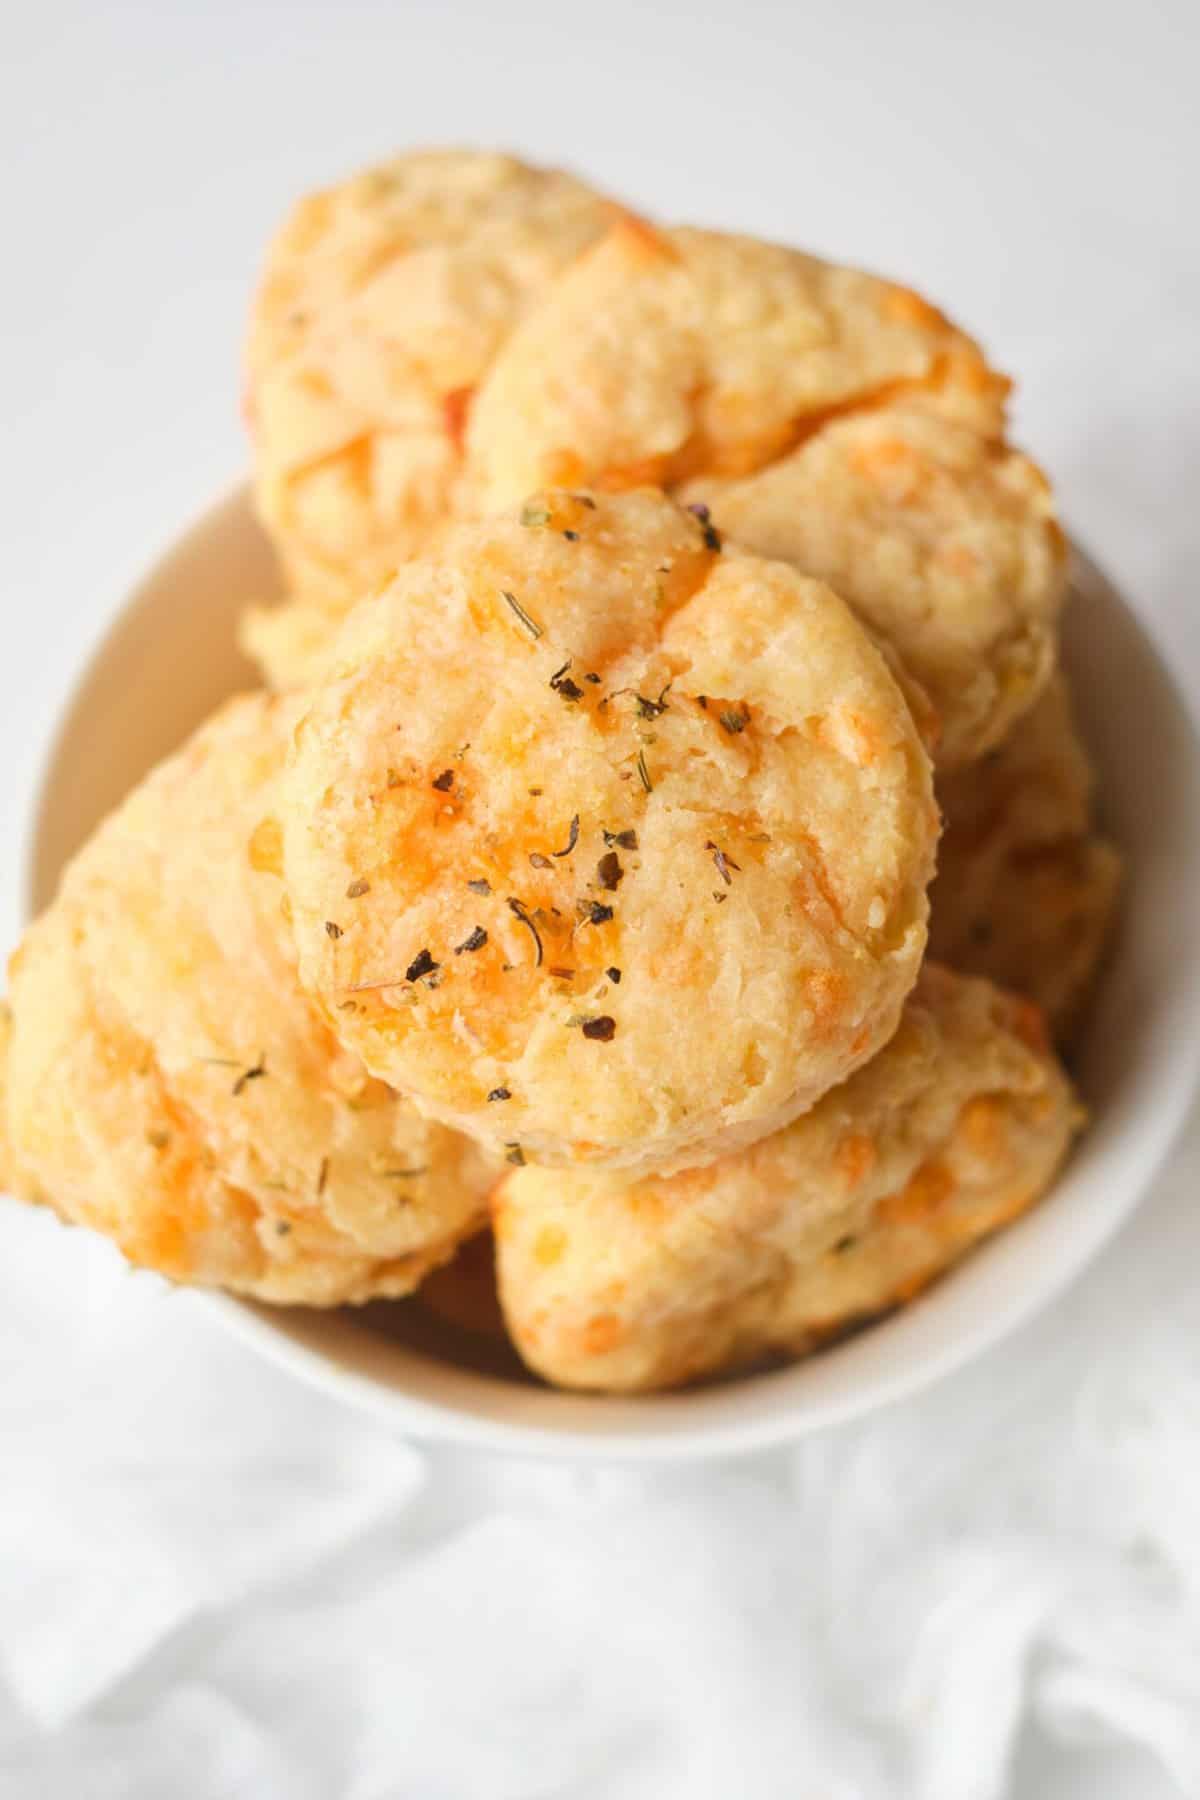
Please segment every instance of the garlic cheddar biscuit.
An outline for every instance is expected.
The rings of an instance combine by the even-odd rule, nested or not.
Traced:
[[[283,799],[286,876],[303,979],[348,1047],[428,1112],[519,1159],[649,1169],[701,1161],[785,1124],[887,1041],[920,962],[936,825],[929,762],[887,663],[837,596],[786,566],[720,548],[707,524],[653,491],[609,498],[548,491],[512,514],[458,527],[349,617],[300,727]]]
[[[636,1392],[671,1386],[772,1353],[799,1354],[837,1327],[893,1303],[959,1256],[975,1238],[1020,1212],[1046,1191],[1079,1122],[1069,1083],[1044,1042],[1038,1013],[1029,1003],[927,964],[892,1039],[871,1062],[784,1131],[702,1169],[630,1183],[600,1171],[524,1168],[509,1175],[493,1201],[498,1280],[509,1333],[528,1366],[559,1386]]]
[[[129,1259],[179,1281],[223,1286],[268,1300],[324,1305],[406,1293],[479,1224],[496,1168],[474,1144],[420,1117],[343,1048],[299,989],[283,903],[274,794],[294,712],[285,702],[254,695],[233,701],[135,791],[68,868],[58,898],[30,930],[11,963],[6,1129],[18,1189],[111,1237]]]
[[[956,968],[988,977],[1030,996],[1044,1009],[1060,1042],[1069,1042],[1091,990],[1113,922],[1121,879],[1121,859],[1114,846],[1092,829],[1094,775],[1073,715],[1066,678],[1057,674],[1038,703],[998,749],[972,767],[941,777],[938,789],[946,820],[932,896],[931,943],[937,956]]]
[[[511,329],[555,274],[604,229],[606,206],[587,186],[558,171],[533,168],[507,156],[466,151],[434,151],[403,155],[299,202],[271,245],[253,309],[247,353],[247,413],[253,442],[259,512],[296,590],[335,616],[387,575],[446,511],[474,390]]]
[[[904,400],[834,421],[769,468],[742,479],[698,478],[682,487],[682,498],[708,505],[717,526],[760,554],[784,558],[836,588],[870,627],[895,648],[928,697],[936,718],[935,761],[950,768],[977,757],[1020,719],[1045,684],[1055,656],[1055,628],[1064,571],[1064,547],[1047,481],[1031,460],[969,427],[938,416],[914,400]]]
[[[493,510],[543,482],[617,489],[653,482],[710,507],[714,524],[750,550],[785,559],[829,583],[896,649],[941,716],[940,763],[961,764],[997,741],[1047,679],[1065,574],[1064,549],[1046,482],[1032,464],[1003,446],[1006,381],[989,368],[977,346],[916,295],[891,283],[753,239],[687,229],[662,232],[627,217],[563,274],[499,352],[476,398],[467,430],[462,504]]]

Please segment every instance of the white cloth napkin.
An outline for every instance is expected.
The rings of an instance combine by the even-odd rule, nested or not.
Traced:
[[[1013,1340],[924,1396],[771,1457],[681,1472],[577,1471],[410,1448],[257,1362],[186,1298],[125,1270],[102,1244],[7,1204],[0,1215],[0,1794],[28,1800],[543,1800],[794,1800],[1001,1800],[1023,1738],[1137,1749],[1178,1795],[1200,1795],[1200,1405],[1198,1121],[1151,1205],[1069,1298]]]

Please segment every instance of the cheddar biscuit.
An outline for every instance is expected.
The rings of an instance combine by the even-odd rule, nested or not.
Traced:
[[[474,390],[511,329],[554,275],[604,229],[605,205],[587,186],[560,172],[530,167],[510,157],[466,151],[432,151],[401,156],[299,202],[270,247],[252,313],[247,352],[246,404],[254,451],[258,508],[293,587],[336,617],[368,587],[380,583],[447,509]]]
[[[1073,715],[1067,680],[1059,673],[1036,705],[999,749],[972,767],[942,777],[938,788],[946,822],[932,895],[931,943],[937,956],[957,969],[986,976],[1030,996],[1044,1009],[1060,1042],[1070,1042],[1088,998],[1112,927],[1121,880],[1121,860],[1116,848],[1092,828],[1094,775]]]
[[[294,714],[286,703],[254,695],[233,701],[137,789],[68,868],[58,898],[29,932],[11,963],[6,1123],[15,1183],[23,1193],[111,1236],[129,1259],[179,1281],[222,1286],[272,1301],[327,1305],[407,1292],[479,1224],[496,1168],[475,1145],[420,1117],[340,1045],[300,990],[283,905],[274,792]]]
[[[895,1035],[873,1060],[786,1130],[702,1169],[630,1183],[600,1171],[523,1168],[507,1177],[494,1202],[499,1287],[509,1333],[528,1366],[558,1385],[615,1392],[671,1387],[775,1352],[796,1356],[856,1319],[895,1304],[963,1254],[971,1243],[1026,1208],[1044,1192],[1061,1162],[1079,1119],[1068,1081],[1045,1045],[1036,1009],[985,984],[926,965]]]
[[[350,1049],[432,1114],[519,1159],[652,1169],[698,1162],[785,1124],[877,1050],[893,1030],[922,955],[936,819],[928,760],[888,666],[839,598],[787,566],[720,549],[708,525],[653,491],[608,498],[549,491],[509,515],[459,527],[349,618],[300,727],[284,797],[286,875],[303,980]]]
[[[713,522],[749,550],[785,559],[834,586],[926,686],[943,723],[938,761],[956,765],[986,750],[1036,697],[1051,668],[1055,622],[1065,578],[1064,549],[1046,482],[1032,464],[1003,446],[1006,381],[989,368],[977,346],[917,295],[888,282],[752,239],[687,229],[661,231],[626,218],[561,276],[498,354],[476,398],[468,428],[462,503],[493,510],[545,481],[619,489],[651,481],[711,507]]]

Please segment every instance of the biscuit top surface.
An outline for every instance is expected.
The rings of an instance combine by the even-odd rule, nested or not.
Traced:
[[[695,1160],[792,1117],[884,1041],[920,960],[935,824],[928,760],[885,661],[835,594],[784,565],[722,550],[710,525],[651,491],[610,498],[548,491],[509,515],[447,531],[434,558],[406,565],[389,590],[350,615],[302,724],[284,797],[286,872],[303,977],[366,1064],[446,1119],[538,1160],[582,1159],[633,1165]]]

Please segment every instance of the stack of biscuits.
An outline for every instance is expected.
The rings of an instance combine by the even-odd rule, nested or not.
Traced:
[[[631,1393],[681,1385],[770,1358],[794,1358],[909,1298],[1049,1189],[1083,1121],[1062,1057],[1079,1031],[1118,892],[1119,858],[1093,827],[1093,780],[1056,652],[1067,556],[1045,476],[1005,440],[1006,381],[943,314],[905,287],[755,239],[649,222],[569,176],[488,153],[410,153],[299,203],[270,247],[250,320],[245,395],[258,513],[283,569],[285,599],[248,611],[243,636],[265,685],[231,700],[98,829],[13,957],[0,1035],[0,1171],[11,1190],[110,1236],[130,1260],[167,1276],[283,1304],[326,1307],[415,1294],[477,1330],[503,1327],[530,1371],[562,1387]]]

